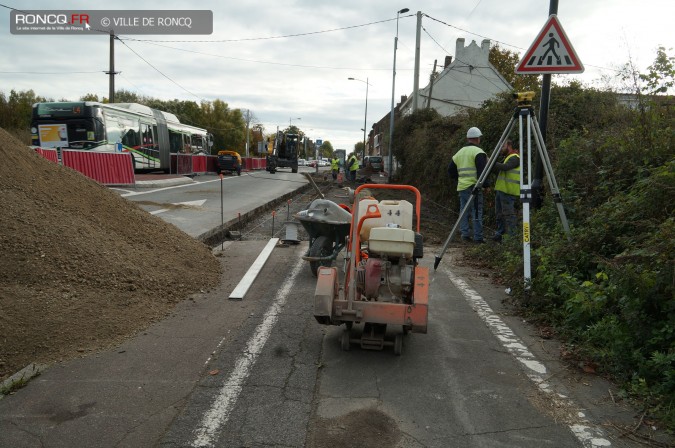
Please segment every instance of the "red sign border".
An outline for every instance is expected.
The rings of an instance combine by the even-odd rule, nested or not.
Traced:
[[[569,41],[569,39],[558,20],[557,15],[552,13],[537,37],[515,69],[515,74],[544,74],[567,73],[583,73],[585,69],[574,49]],[[549,31],[551,27],[555,27],[568,54],[572,60],[573,66],[532,67],[528,68],[524,66],[539,46],[543,39]]]

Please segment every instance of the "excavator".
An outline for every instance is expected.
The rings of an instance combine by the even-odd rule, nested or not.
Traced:
[[[278,131],[273,141],[268,142],[268,154],[266,157],[266,170],[271,173],[274,174],[278,168],[286,168],[290,167],[293,173],[298,173],[298,156],[300,137],[298,134]]]

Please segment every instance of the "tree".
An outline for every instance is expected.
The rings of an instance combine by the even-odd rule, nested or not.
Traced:
[[[648,73],[644,74],[639,74],[639,79],[644,82],[649,90],[647,93],[651,95],[664,94],[675,85],[675,57],[667,55],[664,47],[660,46],[657,50],[657,55],[653,63],[648,68]]]
[[[322,144],[319,149],[319,152],[322,157],[327,157],[325,158],[331,157],[334,151],[333,147],[329,140],[325,140]]]
[[[92,93],[88,93],[80,97],[80,101],[87,101],[100,102],[98,95]]]
[[[538,75],[521,75],[515,73],[515,69],[521,59],[517,54],[509,50],[503,49],[497,44],[490,48],[489,57],[489,61],[511,85],[515,91],[533,91],[538,92],[540,89],[539,79]]]

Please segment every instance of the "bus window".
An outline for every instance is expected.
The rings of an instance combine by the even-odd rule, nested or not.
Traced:
[[[203,136],[195,134],[191,136],[193,152],[198,153],[204,153],[205,151],[205,147],[206,147]]]
[[[125,147],[137,149],[140,145],[140,137],[137,131],[133,129],[129,128],[130,129],[126,129],[122,137],[122,143]]]
[[[158,158],[159,156],[158,148],[156,146],[152,127],[150,124],[142,123],[141,126],[141,147],[143,152],[148,155],[152,157]]]
[[[169,129],[170,151],[172,153],[176,153],[181,152],[182,148],[182,136],[180,133],[170,130]]]
[[[106,138],[108,143],[113,144],[121,142],[121,129],[119,125],[117,117],[111,116],[108,111],[104,111],[105,124],[106,132]]]

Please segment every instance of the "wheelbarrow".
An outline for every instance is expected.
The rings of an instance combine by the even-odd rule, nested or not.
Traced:
[[[302,258],[310,263],[310,270],[315,277],[320,266],[330,266],[345,246],[350,230],[352,217],[350,213],[334,202],[326,199],[315,199],[310,205],[308,209],[295,214],[294,218],[298,220],[309,235],[309,249]]]

